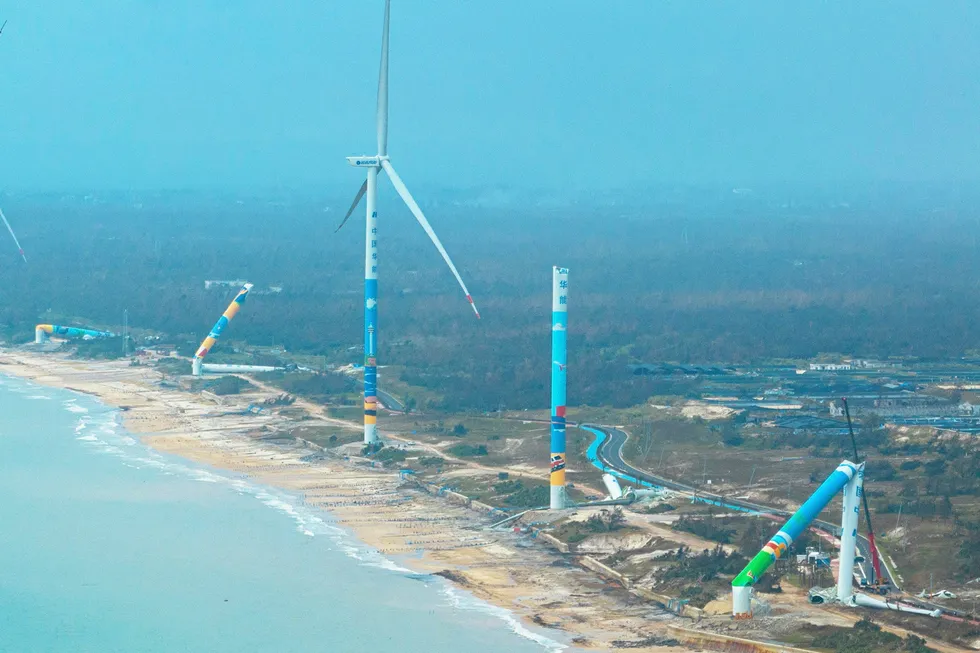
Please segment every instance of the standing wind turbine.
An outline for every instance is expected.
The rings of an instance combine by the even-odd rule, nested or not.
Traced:
[[[25,263],[27,262],[26,256],[23,249],[20,244],[9,223],[6,217],[3,213],[2,209],[0,209],[0,218],[3,222],[10,234],[15,244],[18,248],[19,252]]]
[[[431,240],[461,287],[476,316],[481,317],[467,288],[450,257],[414,199],[390,162],[387,150],[388,94],[388,55],[390,0],[386,0],[385,7],[377,104],[377,133],[378,155],[372,156],[346,157],[351,166],[366,168],[367,176],[337,231],[346,223],[359,203],[366,194],[365,269],[365,302],[364,419],[364,443],[371,444],[377,443],[377,389],[378,287],[377,272],[378,268],[377,193],[377,183],[379,172],[384,169],[397,192]]]

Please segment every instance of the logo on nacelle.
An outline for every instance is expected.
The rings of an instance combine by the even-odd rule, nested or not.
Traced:
[[[347,160],[350,165],[357,167],[376,167],[380,166],[380,160],[376,157],[347,157]]]

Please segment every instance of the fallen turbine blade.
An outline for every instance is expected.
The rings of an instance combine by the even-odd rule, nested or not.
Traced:
[[[365,180],[361,186],[343,220],[334,232],[337,233],[344,226],[363,197],[365,195],[367,187],[367,181]]]
[[[23,249],[20,244],[6,217],[0,208],[0,217],[6,227],[19,251],[20,255],[26,263],[27,259]]]
[[[387,159],[382,160],[382,166],[398,193],[429,237],[454,275],[479,320],[480,315],[470,293],[457,270],[454,264],[441,242],[403,182]]]
[[[382,41],[382,49],[377,102],[377,123],[378,155],[383,156],[387,155],[388,109],[388,58],[390,0],[386,0]]]

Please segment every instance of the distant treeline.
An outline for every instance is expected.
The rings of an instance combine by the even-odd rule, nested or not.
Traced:
[[[491,208],[436,203],[423,205],[470,287],[485,319],[477,322],[435,250],[402,207],[384,196],[380,226],[380,363],[404,369],[404,381],[433,389],[446,408],[479,410],[547,407],[550,367],[550,267],[556,263],[570,268],[569,404],[633,405],[655,394],[677,393],[677,383],[627,374],[629,363],[658,361],[743,363],[773,358],[806,358],[821,352],[949,358],[978,348],[980,258],[975,255],[980,207],[919,200],[911,208],[883,197],[860,207],[777,203],[758,196],[734,196],[701,207],[665,202],[645,208],[627,205]],[[281,284],[281,294],[255,294],[226,332],[226,342],[284,346],[291,353],[320,355],[333,362],[360,362],[363,301],[363,224],[356,219],[338,234],[332,233],[348,199],[338,197],[332,202],[279,205],[251,199],[193,203],[95,204],[81,200],[12,202],[4,206],[30,256],[28,265],[0,246],[0,326],[9,338],[30,340],[36,322],[83,320],[97,326],[118,327],[124,308],[134,329],[153,329],[191,350],[202,339],[233,295],[235,288],[205,290],[204,279],[248,279],[261,289]]]

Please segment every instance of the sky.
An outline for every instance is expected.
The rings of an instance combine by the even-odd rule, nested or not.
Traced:
[[[605,189],[649,183],[729,183],[734,187],[777,181],[980,181],[980,37],[980,2],[880,1],[810,3],[629,0],[393,0],[391,34],[391,106],[389,150],[397,169],[408,184]],[[361,174],[346,165],[344,156],[375,153],[375,107],[383,0],[291,0],[287,2],[203,0],[0,0],[0,20],[10,21],[0,38],[0,191],[32,190],[314,187],[360,181]]]

